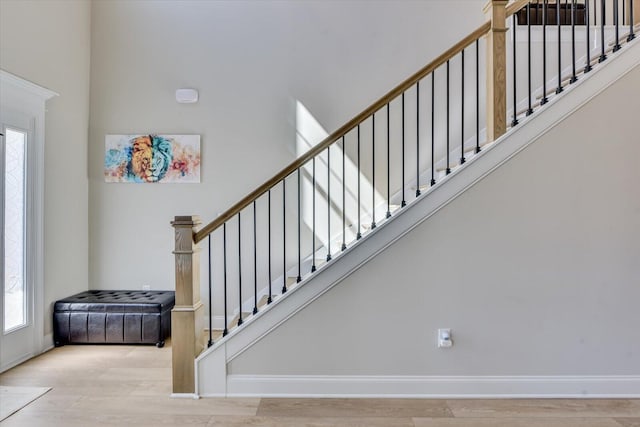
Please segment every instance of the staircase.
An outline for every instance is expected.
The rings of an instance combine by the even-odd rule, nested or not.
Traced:
[[[255,385],[255,379],[234,375],[234,367],[253,359],[260,342],[372,260],[532,143],[542,135],[640,63],[640,51],[634,36],[640,28],[633,14],[636,3],[602,2],[596,12],[594,2],[573,2],[586,9],[587,26],[577,26],[573,21],[561,23],[560,12],[546,2],[541,7],[559,15],[553,24],[524,19],[529,24],[516,24],[515,13],[530,14],[528,1],[490,2],[487,13],[493,18],[309,150],[281,172],[201,229],[197,217],[176,217],[176,308],[173,319],[174,395],[336,395],[341,393],[319,385],[312,393],[275,380]],[[199,276],[199,243],[205,248],[207,275],[202,286]],[[352,395],[366,395],[366,384],[355,382]],[[412,386],[399,380],[402,395],[411,394]],[[206,297],[205,306],[200,301],[201,288]],[[373,395],[389,394],[384,387]]]

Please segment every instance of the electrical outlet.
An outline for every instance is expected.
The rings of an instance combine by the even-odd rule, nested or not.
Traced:
[[[149,285],[142,285],[142,290],[145,291],[149,291],[151,290],[151,286]]]
[[[448,329],[438,329],[438,347],[441,348],[448,348],[452,347],[453,343],[451,332],[451,329],[446,328]]]

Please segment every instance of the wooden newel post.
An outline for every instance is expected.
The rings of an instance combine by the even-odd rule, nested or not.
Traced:
[[[194,371],[195,359],[205,347],[204,338],[204,321],[203,308],[200,298],[200,280],[199,249],[193,238],[196,226],[201,224],[198,216],[176,216],[175,220],[171,223],[175,230],[175,300],[175,306],[171,312],[172,332],[172,389],[175,394],[188,394],[195,393],[195,378]]]
[[[487,142],[494,141],[506,132],[506,30],[506,13],[505,8],[508,0],[489,0],[484,9],[484,13],[489,15],[491,23],[491,29],[487,35],[487,107],[486,111],[487,119]]]
[[[633,7],[633,24],[635,25],[639,23],[640,23],[640,0],[630,0],[633,4],[632,6],[630,5],[628,10],[631,10],[631,7]]]

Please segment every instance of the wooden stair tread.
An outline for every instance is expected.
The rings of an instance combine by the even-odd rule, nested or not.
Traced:
[[[417,188],[422,192],[427,190],[432,186],[429,184],[422,184]],[[416,186],[414,185],[410,188],[415,191],[416,190]]]
[[[230,329],[233,327],[236,327],[239,320],[239,315],[237,315],[228,323],[227,328]],[[242,315],[243,321],[251,315],[251,313],[249,312],[242,312]]]
[[[316,258],[314,261],[314,265],[318,268],[326,263],[326,258]]]
[[[472,145],[464,148],[464,153],[475,152],[476,148],[476,145]],[[487,141],[483,141],[479,146],[481,149],[485,146],[491,143]]]
[[[212,332],[212,339],[215,341],[220,340],[218,339],[222,338],[223,331],[218,329],[213,329]],[[204,335],[204,340],[206,343],[209,339],[209,333],[208,329],[203,331]]]
[[[268,295],[265,295],[261,297],[261,298],[258,302],[257,306],[259,309],[267,305],[268,299]]]
[[[291,286],[296,284],[297,282],[297,277],[287,277],[286,284],[288,289]]]
[[[443,173],[441,172],[446,172],[447,168],[448,168],[451,170],[456,167],[460,164],[456,162],[451,164],[447,167],[448,166],[444,166],[436,168],[436,172]]]

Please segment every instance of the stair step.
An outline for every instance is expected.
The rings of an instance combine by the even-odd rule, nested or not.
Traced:
[[[431,186],[430,184],[423,184],[418,187],[421,192],[428,190]],[[410,188],[415,191],[416,190],[416,186],[414,185]]]
[[[258,302],[257,307],[258,305],[258,309],[260,309],[265,306],[267,305],[268,297],[268,295],[264,295]]]
[[[517,117],[526,116],[526,112],[528,111],[528,105],[527,107],[522,109],[518,111],[516,115]],[[537,98],[537,101],[533,102],[531,108],[534,109],[540,106],[541,98]]]
[[[314,260],[314,264],[316,268],[318,268],[326,263],[326,258],[317,258]]]
[[[475,152],[476,148],[476,145],[470,145],[472,146],[465,147],[464,152],[465,154],[471,152]],[[482,149],[485,146],[489,144],[491,142],[484,141],[478,146]]]
[[[213,329],[212,332],[212,337],[211,337],[214,342],[222,338],[223,330]],[[204,342],[207,342],[209,339],[209,335],[208,330],[203,330],[204,336]]]
[[[629,33],[628,29],[628,25],[623,26],[620,27],[626,29],[627,31],[619,36],[618,44],[621,41],[626,41],[630,33]],[[640,23],[634,25],[634,33],[637,37],[638,36],[637,32],[640,31]],[[616,41],[612,41],[608,43],[608,46],[614,46]]]
[[[573,72],[562,77],[561,84],[564,88],[569,83],[573,76]],[[615,45],[614,41],[608,43],[608,47],[605,51],[605,55],[608,55],[613,52],[613,49]],[[599,54],[595,54],[590,60],[590,65],[592,66],[598,63],[600,58]],[[548,90],[546,94],[547,97],[553,95],[555,95],[556,87],[555,87]],[[576,75],[583,73],[585,66],[584,65],[576,69]],[[626,33],[619,38],[619,42],[627,39],[629,33]],[[542,97],[542,95],[538,95],[535,99],[540,100]],[[635,29],[640,29],[640,25],[636,25]],[[526,109],[523,111],[526,112]],[[517,114],[520,115],[520,113]]]
[[[361,222],[360,226],[361,228],[360,232],[361,231],[365,230],[369,230],[371,224],[367,223]],[[357,224],[350,223],[352,224],[347,224],[347,227],[350,228],[354,229],[356,233],[358,231],[357,228]]]
[[[239,315],[237,315],[228,323],[227,328],[230,329],[237,326],[239,319]],[[242,312],[243,323],[249,316],[250,318],[251,314],[250,312],[249,312]]]
[[[436,172],[441,173],[446,173],[447,167],[448,166],[444,166],[436,168]],[[456,162],[449,165],[448,167],[451,171],[456,167],[460,165]]]

